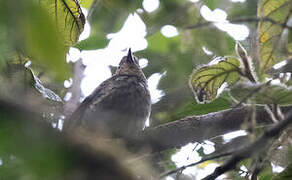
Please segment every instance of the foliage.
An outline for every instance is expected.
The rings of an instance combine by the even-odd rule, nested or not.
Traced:
[[[248,101],[244,103],[254,104],[258,104],[262,105],[269,104],[277,104],[282,106],[287,105],[285,106],[291,105],[292,100],[291,98],[292,96],[291,89],[286,87],[282,85],[271,85],[268,83],[264,83],[266,84],[238,84],[234,87],[231,89],[230,94],[239,102],[247,98],[249,100]]]
[[[287,47],[286,41],[288,34],[284,32],[284,27],[278,24],[283,24],[287,23],[291,15],[291,7],[292,5],[290,0],[282,0],[278,1],[268,0],[264,0],[259,3],[258,9],[258,16],[262,18],[269,18],[274,21],[278,23],[266,22],[259,22],[258,32],[259,34],[259,54],[261,59],[259,63],[260,63],[260,70],[263,74],[268,69],[278,62],[285,59],[285,51]]]
[[[238,81],[240,77],[240,63],[238,59],[233,57],[226,57],[218,62],[217,64],[201,67],[192,74],[190,80],[190,85],[195,93],[198,102],[210,101],[211,100],[216,98],[217,94],[217,92],[221,86],[225,83],[229,85],[231,85]]]
[[[165,94],[160,100],[152,106],[151,125],[154,126],[192,115],[200,115],[227,109],[234,105],[241,104],[287,106],[292,104],[291,80],[288,75],[282,73],[291,72],[290,61],[280,69],[272,69],[275,64],[291,58],[291,13],[292,5],[291,0],[263,0],[259,2],[251,0],[241,3],[228,0],[204,0],[194,3],[187,0],[160,1],[160,7],[150,14],[143,9],[141,1],[118,0],[103,1],[99,0],[0,0],[0,100],[4,99],[9,101],[13,104],[24,104],[35,105],[46,119],[52,114],[55,124],[62,116],[62,97],[68,90],[63,87],[64,80],[72,76],[70,64],[66,63],[66,54],[70,47],[77,47],[80,51],[104,48],[108,44],[107,34],[118,31],[122,26],[129,13],[137,13],[146,24],[148,47],[144,50],[137,52],[137,57],[146,57],[149,61],[148,66],[143,70],[148,77],[155,73],[165,74],[160,81],[158,86]],[[0,149],[0,163],[0,179],[19,179],[24,177],[32,179],[40,179],[45,176],[49,179],[60,177],[71,167],[73,156],[65,152],[62,146],[56,145],[51,138],[42,144],[34,144],[33,141],[39,142],[39,139],[24,139],[22,134],[28,130],[16,131],[19,126],[13,120],[25,120],[29,119],[10,112],[0,111],[0,119],[4,123],[0,123],[0,137],[1,147],[11,147]],[[237,21],[244,24],[249,28],[250,32],[248,39],[239,43],[227,33],[218,28],[215,24],[204,19],[199,10],[204,4],[212,10],[219,8],[223,9],[228,15],[228,20],[241,19],[237,17],[253,17],[244,21]],[[165,25],[173,25],[178,29],[179,35],[169,38],[163,36],[160,30]],[[85,18],[91,26],[91,32],[88,38],[78,42],[79,36],[84,28]],[[175,150],[171,150],[162,155],[166,169],[171,169],[175,166],[170,159]],[[270,179],[273,174],[268,159],[267,168],[259,175],[260,179]],[[274,178],[279,179],[291,174],[291,164],[283,172]],[[32,134],[44,134],[35,127],[31,127],[34,131],[26,137],[36,138]],[[89,11],[88,18],[83,15],[80,5]],[[236,179],[240,178],[237,172],[232,174]],[[36,148],[27,148],[26,142]],[[15,148],[13,142],[22,145]],[[224,142],[218,142],[215,146],[220,146]],[[31,63],[28,69],[23,66]],[[252,164],[248,163],[246,167],[251,168]],[[29,124],[22,125],[29,129]],[[191,96],[195,94],[196,102]],[[14,155],[22,158],[14,159]],[[257,32],[258,38],[253,37]],[[12,149],[18,150],[11,153]],[[140,7],[143,11],[137,11]]]
[[[38,71],[44,70],[49,73],[59,81],[67,79],[69,76],[70,69],[65,60],[65,56],[69,47],[77,42],[79,36],[83,29],[84,23],[84,17],[78,4],[77,1],[64,1],[60,0],[56,1],[47,0],[38,2],[30,0],[25,0],[13,1],[0,1],[4,8],[2,13],[7,17],[1,23],[2,29],[5,30],[1,32],[1,39],[5,39],[1,43],[0,47],[5,47],[4,55],[0,60],[10,63],[11,59],[15,62],[22,62],[20,58],[11,58],[20,54],[42,68]]]

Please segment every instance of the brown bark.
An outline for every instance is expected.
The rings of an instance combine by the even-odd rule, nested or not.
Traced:
[[[198,142],[241,129],[241,126],[250,113],[249,107],[242,107],[234,109],[230,109],[199,116],[191,116],[175,121],[155,127],[151,128],[145,130],[144,134],[144,138],[148,140],[151,145],[154,145],[154,151],[158,151],[167,149],[172,148],[178,148],[190,142]],[[271,122],[270,116],[265,111],[264,107],[257,107],[257,122],[262,123],[266,123]]]

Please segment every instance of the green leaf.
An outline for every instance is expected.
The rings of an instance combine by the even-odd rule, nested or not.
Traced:
[[[217,2],[219,1],[213,0],[204,0],[205,5],[209,7],[207,8],[211,8],[209,9],[214,10],[217,6]]]
[[[292,162],[291,164],[292,160],[292,148],[290,145],[288,152],[288,156],[286,157],[287,161],[288,162],[289,162],[288,166],[286,167],[284,171],[276,175],[271,179],[274,180],[288,180],[292,179]]]
[[[217,63],[218,64],[204,66],[194,71],[191,76],[189,82],[191,88],[195,95],[198,102],[212,101],[216,98],[218,91],[219,88],[226,82],[229,86],[233,84],[239,80],[240,78],[240,62],[237,58],[233,57],[224,57],[224,58]]]
[[[193,29],[189,32],[185,31],[182,35],[184,37],[182,43],[183,47],[186,49],[198,51],[200,50],[203,53],[202,49],[203,47],[214,53],[217,56],[225,56],[228,54],[232,54],[234,51],[235,42],[233,38],[225,32],[222,31],[215,27],[210,27],[206,28],[199,28]]]
[[[39,2],[42,6],[42,7],[46,8],[49,13],[49,14],[54,22],[57,26],[58,33],[60,33],[63,38],[65,45],[70,46],[74,45],[77,41],[79,37],[83,30],[85,22],[85,18],[82,12],[77,0],[43,0]]]
[[[171,48],[171,47],[175,46],[177,47],[180,42],[181,36],[176,36],[171,38],[167,38],[160,33],[161,32],[156,32],[156,33],[148,37],[147,39],[149,46],[148,50],[155,52],[165,53],[169,51]]]
[[[274,173],[273,173],[271,165],[267,163],[265,163],[265,167],[260,173],[258,176],[258,180],[271,180],[273,176]]]
[[[282,42],[281,37],[284,31],[284,27],[283,27],[278,24],[286,24],[291,14],[291,9],[292,7],[291,0],[263,0],[259,3],[258,10],[258,17],[263,18],[268,18],[276,22],[275,23],[268,21],[259,22],[258,31],[259,46],[260,68],[261,73],[265,73],[265,71],[271,68],[275,64],[285,59],[284,53],[280,51],[282,50],[281,45]]]
[[[81,0],[80,3],[81,6],[87,9],[89,9],[92,5],[94,1],[95,0]]]
[[[5,26],[9,36],[7,44],[12,43],[12,47],[20,54],[22,54],[26,57],[29,57],[33,64],[38,66],[52,77],[59,81],[63,81],[69,77],[70,73],[69,65],[65,61],[67,50],[68,52],[69,47],[77,42],[79,36],[83,29],[84,17],[78,4],[77,1],[71,0],[60,0],[56,1],[48,0],[37,1],[31,0],[13,0],[5,2],[5,7],[6,19]],[[14,5],[18,3],[18,7]]]
[[[225,95],[226,97],[222,97],[222,95],[220,95],[220,97],[209,103],[205,104],[199,104],[195,102],[194,102],[187,104],[178,110],[178,111],[174,116],[173,114],[173,119],[179,119],[187,116],[196,115],[209,114],[207,113],[215,112],[227,109],[231,107],[231,102],[227,99],[227,95]]]
[[[103,48],[107,45],[108,41],[108,39],[104,36],[97,36],[93,35],[88,38],[77,43],[74,47],[78,48],[80,50],[92,50],[96,49]]]
[[[83,29],[85,21],[84,16],[81,11],[81,9],[77,1],[73,0],[43,0],[38,4],[31,4],[29,11],[24,13],[28,14],[25,25],[25,39],[26,55],[31,56],[31,61],[36,62],[41,66],[45,67],[50,74],[54,74],[59,82],[68,78],[70,73],[69,67],[65,60],[66,55],[68,48],[76,43]]]
[[[62,38],[58,33],[53,22],[43,9],[36,6],[32,6],[29,13],[25,20],[24,28],[22,26],[24,32],[22,32],[24,39],[24,55],[29,56],[31,61],[43,67],[48,72],[52,72],[56,75],[56,79],[60,80],[60,81],[65,79],[69,76],[68,66],[65,60],[65,56],[67,49],[62,44]]]
[[[276,104],[284,106],[291,105],[292,103],[292,91],[291,89],[281,85],[269,85],[269,83],[261,84],[240,83],[233,87],[230,91],[230,93],[234,99],[240,102],[244,101],[246,103],[262,105],[271,104]]]

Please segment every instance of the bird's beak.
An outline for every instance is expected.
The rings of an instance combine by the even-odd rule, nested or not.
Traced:
[[[130,47],[128,53],[127,58],[127,62],[130,63],[134,63],[133,57],[132,54],[131,49]]]

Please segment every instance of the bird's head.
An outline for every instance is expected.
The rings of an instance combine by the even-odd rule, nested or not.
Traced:
[[[124,56],[120,62],[115,74],[118,75],[134,75],[145,78],[145,76],[141,69],[139,65],[139,63],[136,57],[132,55],[131,49],[129,49],[128,54],[127,56]]]

